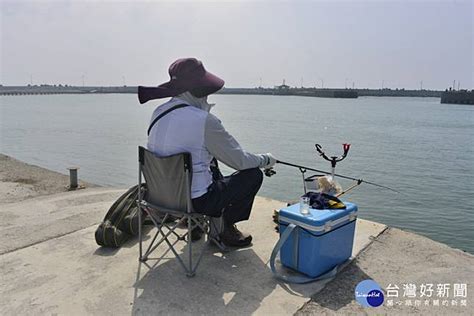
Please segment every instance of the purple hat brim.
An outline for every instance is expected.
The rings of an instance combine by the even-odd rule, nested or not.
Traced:
[[[138,97],[140,104],[143,104],[150,100],[176,96],[187,91],[191,91],[196,97],[203,97],[216,92],[224,86],[225,81],[213,74],[206,71],[206,73],[202,76],[193,80],[186,80],[180,81],[175,79],[162,84],[157,87],[150,87],[138,86]]]
[[[224,80],[211,73],[206,71],[203,77],[199,78],[193,87],[189,89],[194,96],[199,97],[203,97],[209,95],[218,91],[224,86],[225,82]]]

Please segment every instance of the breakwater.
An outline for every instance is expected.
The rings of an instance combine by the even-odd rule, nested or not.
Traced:
[[[251,95],[283,95],[287,96],[291,95],[300,96],[314,97],[335,98],[357,98],[359,95],[356,89],[332,89],[302,88],[293,88],[286,86],[279,86],[274,88],[225,88],[218,92],[220,94],[236,94],[240,95],[244,94]]]
[[[358,96],[393,97],[441,97],[442,91],[436,90],[417,90],[395,89],[383,88],[385,89],[338,89],[326,88],[322,89],[318,88],[295,88],[279,86],[275,88],[226,88],[218,92],[222,94],[238,94],[261,95],[285,95],[308,96],[330,98],[357,98]]]
[[[37,95],[60,94],[95,94],[118,93],[137,93],[137,86],[111,86],[107,87],[93,86],[79,86],[57,85],[29,85],[27,86],[0,86],[0,95]]]
[[[217,93],[221,94],[252,95],[289,95],[313,97],[334,98],[356,98],[359,96],[377,96],[384,97],[388,96],[395,97],[441,97],[443,91],[435,90],[417,90],[395,89],[344,89],[326,88],[322,89],[318,88],[296,88],[284,85],[273,88],[225,88]],[[105,87],[99,86],[79,86],[57,85],[29,85],[27,86],[0,86],[0,95],[35,95],[58,94],[96,94],[119,93],[128,93],[132,94],[137,93],[137,86],[109,86]]]
[[[440,97],[443,91],[437,90],[417,90],[397,89],[393,89],[385,88],[383,89],[357,89],[359,96],[373,96],[388,97],[386,96],[393,97]]]
[[[441,103],[462,104],[469,104],[474,105],[474,91],[461,90],[459,91],[446,91],[442,93],[441,98]]]

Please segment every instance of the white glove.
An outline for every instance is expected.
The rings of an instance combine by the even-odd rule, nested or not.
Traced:
[[[275,164],[277,160],[271,153],[266,153],[268,154],[264,154],[260,155],[264,158],[264,161],[261,166],[262,168],[266,169],[270,168],[275,165]]]

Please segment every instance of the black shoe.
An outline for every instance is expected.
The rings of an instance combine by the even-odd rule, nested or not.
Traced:
[[[233,247],[245,247],[250,245],[252,241],[252,236],[248,234],[243,233],[237,229],[236,225],[230,225],[224,228],[226,229],[220,235],[221,240],[226,246]]]
[[[199,226],[197,226],[191,230],[191,241],[197,241],[201,239],[204,232]]]

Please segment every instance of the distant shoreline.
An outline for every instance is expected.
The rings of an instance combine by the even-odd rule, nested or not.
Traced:
[[[343,89],[335,88],[302,88],[292,87],[285,85],[280,85],[273,88],[265,88],[261,87],[253,88],[224,88],[216,93],[218,94],[237,95],[263,95],[286,96],[298,96],[328,98],[333,98],[354,99],[360,96],[385,97],[433,97],[440,98],[440,103],[463,104],[474,104],[474,90],[448,90],[444,91],[438,90],[416,90],[394,89],[387,88],[381,89],[353,89],[347,88]],[[77,86],[59,85],[30,85],[26,86],[0,86],[0,96],[44,95],[57,94],[137,94],[137,86],[110,86],[106,87],[98,86],[85,86],[81,87]]]
[[[298,88],[283,85],[272,88],[265,88],[261,87],[253,88],[225,88],[218,92],[218,94],[253,95],[290,95],[316,97],[356,98],[359,96],[381,96],[404,97],[441,97],[443,91],[439,90],[417,90],[395,89],[383,88],[385,89],[361,89],[327,88]],[[0,86],[0,95],[32,95],[55,94],[103,94],[118,93],[133,94],[137,93],[137,86],[80,86],[58,85],[30,85],[26,86]]]

